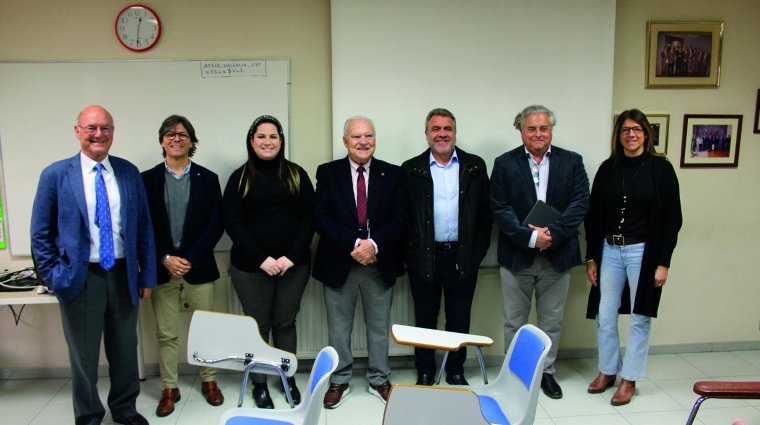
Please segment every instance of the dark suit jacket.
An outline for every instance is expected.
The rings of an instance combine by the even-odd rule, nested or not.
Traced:
[[[189,284],[200,284],[215,281],[220,277],[214,255],[214,248],[223,234],[221,192],[218,176],[209,170],[193,162],[190,169],[190,193],[183,228],[182,239],[179,249],[175,249],[172,240],[170,224],[164,197],[165,175],[165,166],[163,162],[141,174],[146,190],[155,239],[156,253],[157,282],[160,284],[168,282],[170,278],[168,271],[161,263],[161,259],[167,254],[184,258],[191,263],[192,269],[183,277]]]
[[[529,248],[528,244],[533,231],[520,225],[537,201],[536,188],[525,152],[525,147],[521,146],[498,157],[495,162],[491,180],[491,206],[495,221],[500,229],[497,254],[499,264],[511,270],[521,270],[529,267],[533,264],[537,250]],[[548,228],[552,238],[552,245],[548,252],[548,257],[556,272],[563,272],[574,266],[581,264],[580,250],[578,238],[578,228],[587,213],[589,202],[589,183],[581,156],[573,152],[552,145],[549,160],[549,176],[546,197],[546,203],[559,211],[562,215]]]
[[[317,181],[314,202],[314,212],[315,228],[320,237],[312,274],[314,278],[331,287],[339,287],[344,284],[352,266],[358,263],[350,256],[359,233],[358,220],[349,162],[348,157],[321,165],[317,168]],[[367,209],[371,238],[378,246],[377,263],[384,282],[389,286],[394,285],[396,278],[404,274],[402,256],[408,223],[407,208],[401,167],[373,158],[369,170]]]
[[[31,240],[33,253],[38,263],[38,271],[54,292],[61,303],[71,303],[83,288],[88,273],[90,246],[89,222],[79,152],[74,157],[56,162],[44,169],[41,175],[33,207],[31,223]],[[109,156],[119,190],[121,202],[120,212],[130,294],[132,303],[136,305],[139,299],[137,288],[151,288],[156,286],[156,271],[154,239],[145,191],[137,168],[127,161],[113,156]]]

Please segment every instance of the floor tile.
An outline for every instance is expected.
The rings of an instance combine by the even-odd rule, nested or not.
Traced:
[[[563,389],[565,385],[587,385],[588,383],[584,377],[573,365],[569,360],[559,360],[555,362],[556,373],[554,377]]]
[[[731,353],[755,367],[760,369],[760,350],[749,350],[745,351],[735,351]]]
[[[30,425],[70,425],[74,423],[74,413],[72,405],[58,404],[49,404],[39,412],[29,424]]]
[[[0,387],[0,405],[46,404],[50,402],[66,383],[70,379],[58,378],[56,379],[31,379],[9,380]]]
[[[651,412],[627,413],[622,415],[631,425],[684,425],[689,415],[689,410],[679,410],[677,411]],[[693,425],[704,425],[704,423],[700,421],[698,416]],[[729,425],[730,421],[728,422],[721,425]]]
[[[45,404],[25,405],[0,405],[0,418],[2,418],[3,425],[28,425],[46,406]]]
[[[680,379],[656,381],[654,383],[684,408],[691,409],[699,396],[693,392],[693,384],[698,381],[690,377],[689,379]],[[743,407],[748,405],[747,401],[741,400],[710,399],[704,402],[711,407]],[[708,378],[701,380],[712,380]]]
[[[620,414],[615,414],[613,415],[602,415],[586,416],[564,417],[553,418],[554,423],[557,425],[629,425],[629,422],[624,419]]]
[[[743,419],[746,423],[751,425],[760,424],[760,411],[752,407],[733,408],[709,408],[701,407],[696,418],[706,425],[726,425],[731,424],[733,420],[739,418]]]
[[[548,418],[544,418],[542,419],[537,419],[532,423],[535,425],[556,425],[554,421]]]
[[[597,377],[599,373],[598,362],[598,358],[584,358],[582,359],[573,359],[569,360],[570,364],[583,376],[586,381],[587,385]]]
[[[577,416],[601,415],[608,414],[612,415],[617,413],[613,407],[609,404],[609,400],[601,395],[587,393],[587,384],[582,385],[563,385],[563,398],[559,399],[551,399],[547,397],[542,393],[539,394],[539,404],[546,412],[550,418]]]
[[[760,375],[760,369],[753,366],[730,352],[709,352],[707,353],[693,353],[679,354],[679,356],[710,377],[723,376],[737,376]]]
[[[667,354],[663,355],[650,355],[647,360],[647,365],[646,374],[648,379],[653,381],[660,380],[668,380],[686,378],[694,378],[695,381],[700,380],[705,380],[708,376],[704,373],[678,355],[674,354]]]

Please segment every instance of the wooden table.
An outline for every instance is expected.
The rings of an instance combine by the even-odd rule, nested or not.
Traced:
[[[449,352],[457,351],[463,346],[469,345],[476,347],[484,383],[488,383],[482,356],[481,347],[491,346],[494,342],[490,337],[467,334],[395,324],[392,327],[392,335],[395,342],[400,344],[423,348],[436,349],[444,350],[445,352],[441,367],[436,379],[435,384],[439,384],[441,378],[446,364]]]

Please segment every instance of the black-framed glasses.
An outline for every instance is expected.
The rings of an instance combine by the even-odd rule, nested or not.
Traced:
[[[621,135],[627,135],[632,130],[634,134],[639,135],[643,133],[643,128],[639,126],[635,126],[637,127],[623,127],[619,130]]]
[[[163,136],[170,140],[175,138],[176,137],[180,137],[178,138],[182,141],[186,141],[190,138],[188,133],[180,132],[168,132]]]
[[[105,125],[105,126],[88,125],[86,126],[77,125],[77,127],[83,129],[86,133],[91,135],[96,134],[98,129],[100,129],[101,133],[104,134],[111,134],[114,129],[114,126]]]

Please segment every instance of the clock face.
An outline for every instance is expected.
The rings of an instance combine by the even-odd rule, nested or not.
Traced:
[[[117,17],[115,25],[116,36],[123,46],[131,51],[140,52],[149,50],[158,43],[161,33],[161,24],[157,14],[151,9],[142,5],[132,5],[123,9]]]

